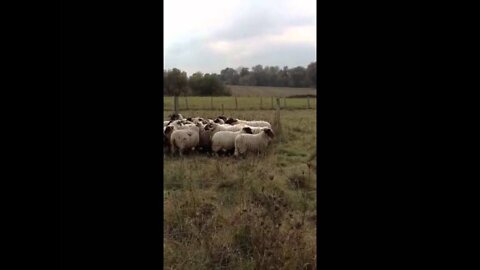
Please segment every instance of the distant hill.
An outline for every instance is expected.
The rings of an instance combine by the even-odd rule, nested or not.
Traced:
[[[280,87],[254,86],[247,86],[230,85],[226,86],[231,89],[232,96],[245,97],[252,96],[250,97],[257,96],[269,96],[267,97],[273,96],[280,97],[299,96],[299,97],[308,95],[309,96],[316,96],[316,89],[312,88],[302,88]]]

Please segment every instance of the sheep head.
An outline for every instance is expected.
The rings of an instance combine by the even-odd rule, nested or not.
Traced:
[[[171,135],[172,131],[173,133],[174,127],[172,126],[167,126],[165,130],[164,134],[167,136]]]
[[[263,130],[266,135],[270,138],[273,139],[275,135],[274,134],[272,129],[268,128],[264,128]]]
[[[229,118],[226,120],[225,119],[225,123],[228,124],[232,125],[237,122],[237,119]]]
[[[243,130],[242,131],[245,133],[249,134],[253,134],[253,132],[251,128],[249,127],[245,127],[241,129]]]
[[[177,114],[175,113],[170,115],[170,120],[179,120],[184,118],[180,115],[182,114]]]
[[[206,130],[204,131],[214,130],[217,126],[218,125],[214,123],[210,123],[206,125],[204,129]]]

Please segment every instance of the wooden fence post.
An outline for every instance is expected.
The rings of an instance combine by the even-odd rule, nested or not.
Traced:
[[[235,107],[237,111],[238,109],[238,105],[237,98],[235,95]]]
[[[174,98],[173,102],[174,100],[173,104],[174,102],[174,113],[177,114],[178,114],[178,96],[174,95],[173,100]]]
[[[281,143],[282,139],[282,131],[280,117],[280,98],[276,98],[276,104],[277,102],[275,117],[275,129],[274,131],[276,136]]]

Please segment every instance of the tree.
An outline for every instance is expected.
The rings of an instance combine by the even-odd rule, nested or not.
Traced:
[[[289,77],[288,66],[284,66],[282,70],[279,71],[279,73],[277,81],[277,86],[284,87],[290,86],[289,85]]]
[[[205,96],[211,96],[209,95],[217,96],[230,95],[229,91],[221,81],[221,75],[215,74],[208,74],[203,75],[202,73],[198,72],[192,75],[189,79],[188,83],[191,90],[194,95]]]
[[[299,66],[289,70],[290,76],[290,85],[294,87],[304,87],[308,86],[308,84],[306,80],[306,69],[303,67]]]
[[[168,71],[165,78],[164,83],[165,90],[164,94],[168,95],[172,95],[176,96],[187,93],[187,90],[188,80],[186,72],[182,72],[178,69],[174,68],[173,69]],[[164,75],[165,77],[165,72]]]
[[[268,80],[267,75],[262,65],[257,65],[253,67],[252,68],[252,72],[254,75],[255,80],[255,84],[253,85],[262,86],[268,86]]]
[[[242,85],[253,86],[257,85],[257,80],[256,82],[255,74],[253,73],[249,73],[249,74],[242,77],[240,77],[239,84]]]
[[[317,85],[317,77],[316,62],[312,62],[314,63],[310,63],[307,68],[307,77],[310,84],[310,86],[312,86],[316,87]]]
[[[207,94],[203,93],[203,74],[200,72],[196,72],[190,77],[188,83],[189,87],[191,90],[193,95],[205,95]]]
[[[242,66],[240,73],[240,78],[246,76],[250,74],[248,73],[250,73],[248,68],[243,68]]]
[[[225,68],[227,69],[222,70],[220,76],[221,76],[221,80],[226,84],[233,85],[238,84],[239,78],[237,71],[231,68]]]

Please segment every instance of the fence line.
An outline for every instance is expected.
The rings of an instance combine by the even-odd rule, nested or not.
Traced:
[[[282,109],[291,109],[295,110],[312,109],[317,109],[316,98],[312,104],[310,97],[300,98],[291,98],[287,103],[287,98],[283,96],[283,106],[281,106],[281,97],[270,97],[271,101],[271,106],[263,106],[263,97],[239,97],[235,96],[231,97],[201,97],[173,96],[172,99],[165,97],[164,110],[168,110],[173,109],[174,112],[178,113],[182,110],[211,110],[222,111],[222,115],[225,110],[276,110],[277,105]],[[207,102],[209,98],[211,102]],[[184,98],[184,101],[179,100]]]

